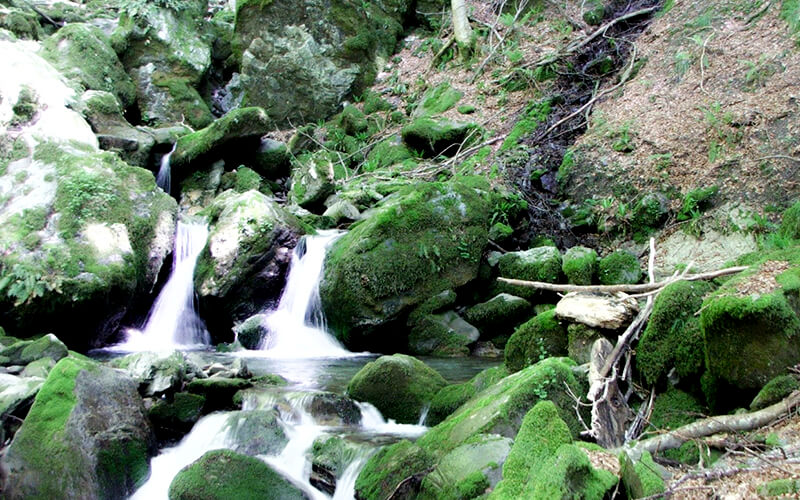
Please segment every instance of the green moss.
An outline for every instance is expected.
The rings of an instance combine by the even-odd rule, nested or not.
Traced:
[[[532,306],[527,300],[507,294],[500,294],[485,302],[474,305],[465,311],[464,316],[465,320],[480,330],[483,336],[493,337],[511,334],[516,326],[530,317],[532,313]]]
[[[580,323],[571,323],[567,325],[568,351],[568,356],[579,364],[588,363],[590,360],[591,349],[595,341],[603,337],[599,330],[592,328]]]
[[[382,500],[389,497],[399,483],[408,477],[425,471],[434,464],[434,456],[417,445],[406,440],[384,447],[371,457],[359,474],[355,484],[356,497],[366,500]]]
[[[427,92],[423,96],[420,103],[414,111],[414,116],[430,116],[440,114],[445,112],[452,108],[462,97],[463,93],[451,87],[449,83],[445,81]]]
[[[369,90],[364,92],[363,97],[363,112],[368,115],[381,111],[389,111],[392,109],[392,105],[381,97],[378,93]]]
[[[546,121],[551,109],[551,101],[548,99],[538,101],[532,101],[526,107],[520,120],[514,126],[509,134],[504,141],[501,147],[501,151],[509,150],[518,145],[522,138],[533,133],[540,124]]]
[[[207,413],[211,411],[236,409],[241,406],[240,401],[235,397],[238,392],[252,386],[252,381],[236,378],[208,378],[204,379],[194,379],[186,386],[186,390],[191,393],[203,396],[206,400],[202,413]]]
[[[650,423],[655,430],[672,430],[691,423],[707,414],[707,409],[693,396],[685,392],[671,387],[664,393],[658,396],[654,403]],[[689,441],[679,448],[662,452],[665,457],[687,464],[696,464],[699,459],[699,453],[697,445],[693,442]]]
[[[454,156],[460,149],[464,149],[479,139],[481,135],[478,126],[472,123],[458,123],[445,120],[436,120],[426,116],[417,118],[402,129],[401,134],[404,141],[409,147],[415,150],[424,152],[429,157],[441,155],[448,156]]]
[[[637,257],[629,251],[623,250],[617,250],[602,258],[599,263],[598,270],[598,275],[600,283],[604,285],[612,285],[630,283],[638,283],[643,275]]]
[[[314,467],[322,467],[338,478],[358,455],[359,448],[345,439],[339,436],[324,436],[315,440],[311,448],[312,463]]]
[[[778,233],[783,237],[794,240],[800,239],[800,202],[797,202],[789,208],[783,213],[782,220]]]
[[[538,315],[518,327],[507,343],[505,350],[505,365],[509,372],[513,373],[548,357],[564,355],[567,353],[567,337],[566,326],[560,323],[555,316],[554,309]]]
[[[254,189],[258,191],[262,183],[262,179],[260,175],[251,169],[247,167],[240,166],[236,171],[236,178],[234,190],[241,193]]]
[[[567,278],[569,283],[579,285],[591,285],[596,273],[598,256],[594,250],[585,247],[575,246],[567,250],[564,254],[562,260],[562,271]]]
[[[568,427],[560,417],[559,412],[555,405],[549,401],[540,401],[525,416],[510,453],[503,467],[503,478],[488,499],[509,499],[520,498],[530,477],[535,477],[545,461],[563,444],[572,443],[572,436]]]
[[[347,134],[353,136],[359,133],[366,132],[368,128],[368,122],[363,112],[353,105],[346,105],[343,109],[333,120],[333,123]]]
[[[475,395],[477,391],[472,383],[468,382],[460,384],[455,384],[443,387],[434,397],[431,402],[426,425],[436,425],[442,421]]]
[[[5,175],[8,167],[12,162],[28,157],[30,152],[24,140],[13,140],[7,135],[0,137],[0,176]]]
[[[747,281],[755,270],[730,280],[716,292],[705,300],[700,317],[706,348],[706,364],[708,369],[718,381],[739,388],[738,397],[748,398],[772,378],[783,373],[785,368],[800,362],[800,320],[796,314],[800,292],[800,268],[794,267],[776,277],[780,288],[768,293],[741,296],[736,290],[737,284]],[[739,401],[743,405],[749,401]]]
[[[618,478],[610,472],[602,469],[598,470],[593,468],[585,452],[576,446],[569,444],[563,444],[556,451],[539,469],[537,474],[531,478],[523,493],[525,498],[577,498],[602,500],[608,491],[616,485]]]
[[[138,488],[146,481],[150,473],[149,460],[149,455],[146,442],[140,440],[113,440],[104,447],[98,454],[95,469],[99,482],[101,498],[112,498],[119,490],[119,485],[124,485],[128,483],[132,486],[131,490]]]
[[[367,156],[367,162],[363,168],[367,171],[372,171],[378,169],[391,167],[408,159],[413,158],[412,152],[401,142],[399,137],[391,137],[376,144]]]
[[[760,485],[757,490],[758,496],[769,497],[784,497],[791,496],[793,497],[800,494],[800,479],[784,478],[786,479],[778,479],[766,482]]]
[[[792,34],[796,34],[800,33],[800,1],[796,0],[784,0],[781,2],[780,17],[788,23],[789,29]],[[799,44],[800,40],[798,40]]]
[[[447,384],[444,378],[436,371],[413,357],[401,354],[390,356],[383,356],[367,364],[353,377],[348,385],[347,392],[353,399],[370,402],[377,407],[386,418],[391,418],[401,423],[417,423],[424,407],[430,404],[437,392]]]
[[[575,394],[584,394],[583,382],[576,377],[572,370],[574,362],[565,358],[550,358],[504,378],[480,392],[441,423],[431,429],[417,441],[420,446],[439,455],[447,453],[477,434],[499,434],[509,437],[516,436],[524,416],[532,406],[542,400],[550,400],[557,406],[560,416],[567,424],[571,432],[576,436],[582,428],[574,414],[574,403],[564,387],[569,386]]]
[[[35,93],[34,90],[27,86],[23,86],[20,90],[16,103],[12,106],[13,115],[10,121],[11,126],[17,126],[26,124],[32,120],[36,112],[38,104],[38,98]]]
[[[215,120],[205,102],[197,91],[193,86],[190,79],[186,78],[173,76],[158,72],[154,72],[152,81],[154,85],[164,90],[169,94],[170,100],[170,106],[177,113],[184,117],[187,123],[194,129],[201,129],[211,124]],[[143,117],[147,122],[149,117],[145,116]]]
[[[707,282],[697,281],[693,282],[681,281],[666,287],[657,297],[648,323],[637,348],[637,368],[649,385],[654,385],[665,378],[673,367],[680,378],[698,380],[704,369],[704,352],[705,348],[699,319],[695,314],[701,307],[705,296],[713,290],[713,286]]]
[[[175,394],[172,402],[161,401],[153,405],[148,412],[148,416],[154,424],[164,426],[181,426],[181,424],[192,424],[198,420],[202,413],[206,398],[202,395],[180,392]]]
[[[621,467],[620,473],[620,477],[624,485],[629,498],[641,498],[648,497],[660,494],[665,491],[665,484],[660,473],[660,467],[654,462],[650,453],[645,451],[642,455],[639,461],[634,464],[625,452],[620,453],[619,459]]]
[[[169,499],[174,500],[216,500],[233,499],[252,500],[268,498],[295,499],[304,499],[305,495],[261,460],[227,450],[217,450],[208,452],[197,461],[181,470],[172,482],[169,489]]]
[[[779,402],[796,390],[800,389],[800,381],[793,375],[786,374],[776,377],[769,381],[759,392],[750,405],[750,409],[754,411],[762,409]]]

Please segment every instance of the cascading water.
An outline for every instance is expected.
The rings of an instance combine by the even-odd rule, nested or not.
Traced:
[[[176,147],[177,143],[176,142],[171,151],[162,157],[159,170],[156,179],[157,186],[161,188],[165,193],[169,194],[171,189],[171,173],[170,158]]]
[[[289,359],[351,356],[355,355],[342,347],[340,343],[327,332],[320,304],[319,283],[327,250],[341,233],[336,231],[322,231],[318,235],[305,237],[297,247],[293,254],[286,286],[276,309],[268,314],[265,323],[269,333],[262,341],[260,348],[266,356]]]
[[[210,338],[203,322],[196,313],[194,305],[195,300],[193,279],[196,261],[208,238],[208,229],[205,223],[179,221],[177,227],[172,272],[166,284],[159,294],[149,313],[143,330],[128,329],[126,342],[114,347],[115,350],[128,351],[148,351],[192,347],[209,344]]]

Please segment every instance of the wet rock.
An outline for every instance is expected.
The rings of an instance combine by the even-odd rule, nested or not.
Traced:
[[[8,365],[24,365],[40,359],[47,358],[57,361],[67,356],[68,352],[67,347],[54,334],[48,334],[37,340],[30,340],[20,341],[0,350],[0,359],[8,360],[1,364]]]
[[[170,352],[145,352],[132,354],[112,360],[111,365],[125,370],[139,385],[139,389],[142,395],[147,396],[159,395],[173,392],[180,389],[183,384],[187,370],[186,362],[183,354],[177,350]]]
[[[472,123],[465,123],[455,122],[443,119],[435,119],[428,117],[422,117],[416,119],[402,129],[402,137],[405,144],[413,150],[421,151],[428,157],[434,157],[439,155],[454,156],[469,137],[476,134],[477,126]]]
[[[290,199],[299,206],[311,210],[321,206],[325,199],[335,191],[334,181],[337,177],[336,170],[343,168],[340,163],[339,157],[336,153],[325,150],[321,150],[311,154],[302,156],[294,163],[291,181]]]
[[[64,358],[54,367],[38,394],[32,407],[1,461],[6,477],[5,491],[9,498],[62,497],[120,498],[128,495],[145,480],[149,472],[148,460],[154,449],[153,435],[134,382],[121,372],[87,360]]]
[[[165,398],[156,400],[148,410],[148,417],[153,425],[157,438],[162,442],[173,442],[180,439],[191,430],[202,414],[202,410],[205,404],[205,396],[183,392],[179,392],[174,394],[171,400]]]
[[[248,380],[237,378],[233,378],[213,377],[215,378],[197,379],[193,380],[186,386],[186,390],[191,393],[200,395],[206,397],[206,403],[203,409],[203,415],[212,411],[236,409],[241,406],[240,401],[235,400],[234,396],[241,390],[251,387],[252,383]]]
[[[315,422],[321,425],[334,426],[357,425],[361,423],[361,411],[352,399],[332,393],[320,393],[313,396],[308,408],[309,413],[314,417]]]
[[[228,418],[227,424],[231,449],[239,453],[252,456],[259,455],[277,455],[282,451],[288,442],[288,438],[285,434],[281,425],[278,412],[274,410],[249,410],[234,412]]]
[[[245,349],[256,350],[259,348],[263,340],[266,339],[270,332],[265,323],[266,314],[257,314],[248,318],[244,321],[233,328],[237,339]]]
[[[511,334],[516,326],[529,318],[532,313],[532,306],[527,300],[505,293],[501,293],[487,301],[470,307],[465,311],[464,318],[480,330],[482,338],[488,339]]]
[[[123,118],[123,110],[118,101],[110,92],[90,90],[81,95],[81,103],[84,108],[83,114],[91,125],[97,136],[100,148],[106,150],[115,151],[129,164],[145,168],[149,165],[151,151],[156,142],[152,134],[131,125]]]
[[[409,349],[413,354],[422,355],[449,356],[464,356],[470,353],[467,346],[478,340],[480,333],[477,328],[467,322],[454,311],[447,311],[439,314],[426,314],[420,315],[413,312],[409,319],[410,330],[409,335]]]

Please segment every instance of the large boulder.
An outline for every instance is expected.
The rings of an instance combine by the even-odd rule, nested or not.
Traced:
[[[149,457],[155,451],[152,432],[134,382],[122,373],[87,360],[68,357],[62,360],[54,367],[38,394],[32,407],[1,461],[6,480],[4,494],[6,498],[119,498],[130,495],[149,475]]]
[[[184,355],[179,351],[145,352],[132,354],[111,361],[112,366],[126,370],[131,377],[139,384],[140,392],[145,396],[159,396],[165,394],[170,394],[180,389],[185,379],[185,375],[188,369]]]
[[[517,328],[507,343],[505,350],[505,367],[512,373],[546,358],[552,356],[566,355],[568,351],[568,338],[566,325],[559,321],[554,308],[539,314]]]
[[[484,370],[468,381],[460,384],[449,385],[441,389],[435,396],[431,403],[427,419],[425,423],[430,426],[436,425],[442,421],[478,393],[497,382],[509,374],[503,365]]]
[[[561,276],[562,260],[561,254],[557,248],[552,246],[542,246],[523,251],[509,252],[501,256],[498,261],[499,275],[505,278],[552,283],[558,282]],[[499,282],[497,286],[498,291],[510,293],[532,301],[541,302],[542,293],[536,289]]]
[[[195,88],[211,64],[211,43],[204,22],[207,6],[206,0],[189,0],[180,4],[181,8],[173,8],[156,3],[143,3],[138,9],[131,9],[121,17],[119,26],[112,39],[118,52],[122,54],[122,63],[136,84],[137,102],[143,120],[149,124],[156,125],[187,122],[194,128],[204,127],[212,121],[211,113]]]
[[[88,24],[76,23],[65,26],[43,42],[42,56],[66,76],[87,90],[107,91],[113,94],[124,107],[131,105],[137,96],[133,82],[124,69],[107,36],[98,28]]]
[[[760,265],[753,266],[749,272],[731,279],[705,300],[700,313],[700,320],[705,342],[707,368],[710,375],[721,384],[736,387],[743,404],[772,378],[785,372],[785,369],[800,362],[800,319],[797,314],[800,294],[800,267],[791,267],[787,261],[767,261]]]
[[[323,306],[331,328],[349,347],[371,347],[379,351],[388,346],[406,347],[405,335],[390,336],[387,324],[404,318],[410,309],[440,292],[462,286],[477,277],[480,257],[487,242],[489,209],[481,188],[486,186],[471,178],[443,183],[420,183],[401,188],[378,205],[368,217],[354,225],[348,233],[336,241],[329,252],[320,291]]]
[[[58,361],[68,355],[68,349],[58,338],[51,334],[48,334],[36,340],[21,340],[10,345],[10,346],[0,349],[0,365],[26,365],[39,359],[48,358],[54,361]]]
[[[268,410],[251,410],[234,412],[229,415],[227,422],[227,432],[229,447],[234,451],[252,456],[259,455],[277,455],[283,450],[288,441],[281,424],[278,411],[274,409]]]
[[[80,348],[101,344],[115,330],[137,292],[150,290],[172,245],[176,207],[174,200],[156,188],[152,172],[123,163],[115,154],[100,151],[92,130],[79,114],[66,107],[76,103],[75,93],[48,63],[19,44],[0,42],[0,70],[5,75],[0,86],[4,98],[0,105],[0,124],[17,126],[19,137],[13,142],[1,136],[0,198],[5,199],[0,221],[0,313],[19,335],[29,335],[47,331],[53,332],[70,346]]]
[[[235,54],[241,57],[241,84],[245,94],[245,105],[263,107],[278,125],[291,122],[295,125],[326,118],[335,112],[342,99],[351,93],[359,93],[375,76],[380,58],[387,58],[393,53],[398,37],[403,33],[403,24],[412,2],[405,0],[383,0],[375,2],[354,3],[341,1],[325,2],[318,0],[276,0],[268,2],[249,0],[237,2],[235,33],[233,42]]]
[[[406,439],[396,443],[382,448],[368,460],[360,472],[355,483],[355,492],[356,498],[366,500],[383,500],[391,497],[396,490],[399,484],[409,478],[419,486],[420,477],[435,464],[435,456]],[[414,498],[413,491],[404,491],[404,498]]]
[[[396,354],[391,356],[383,356],[363,367],[349,382],[347,392],[354,399],[371,403],[380,410],[384,417],[394,419],[401,423],[417,423],[425,406],[429,406],[433,398],[447,383],[439,373],[413,357],[401,354]]]
[[[229,450],[216,450],[208,452],[195,462],[184,468],[176,475],[169,487],[169,498],[173,500],[207,500],[246,499],[280,499],[284,500],[307,499],[307,495],[293,485],[261,460]]]
[[[475,305],[466,310],[464,316],[466,321],[478,328],[483,338],[490,339],[504,338],[512,333],[515,327],[530,317],[532,313],[532,307],[528,300],[505,293],[501,293],[489,300]]]
[[[221,330],[230,331],[233,319],[244,319],[259,311],[267,303],[277,300],[283,287],[293,248],[306,228],[296,217],[285,210],[273,199],[255,190],[240,193],[230,190],[221,194],[203,213],[209,218],[210,230],[207,246],[198,258],[195,281],[202,307],[211,312],[208,327],[213,333],[215,324]]]

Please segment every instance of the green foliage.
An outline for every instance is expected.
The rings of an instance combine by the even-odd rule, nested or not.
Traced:
[[[708,158],[711,164],[722,158],[726,147],[728,149],[741,140],[743,133],[739,128],[733,126],[733,115],[730,111],[723,112],[719,102],[714,102],[709,106],[700,108],[703,112],[707,127],[707,135],[709,147]]]
[[[654,385],[666,377],[668,372],[673,368],[682,381],[688,378],[699,378],[704,368],[704,346],[703,337],[698,318],[694,315],[701,307],[705,295],[713,290],[711,283],[699,281],[693,282],[682,281],[666,286],[656,299],[652,313],[637,348],[637,366],[648,385]]]
[[[797,496],[800,492],[800,479],[787,478],[783,479],[777,479],[766,482],[762,484],[758,487],[757,492],[760,497],[779,497],[784,498]]]
[[[555,317],[555,310],[551,309],[536,316],[527,322],[519,326],[509,340],[505,349],[505,365],[509,372],[513,373],[538,362],[548,357],[564,355],[567,353],[567,337],[566,326],[561,324]]]
[[[800,33],[800,0],[784,0],[781,2],[780,17],[787,22],[791,33],[795,35]],[[800,39],[798,39],[798,43],[800,43]]]
[[[800,239],[800,202],[796,202],[783,213],[781,224],[778,231],[779,235],[785,238],[793,240]]]

